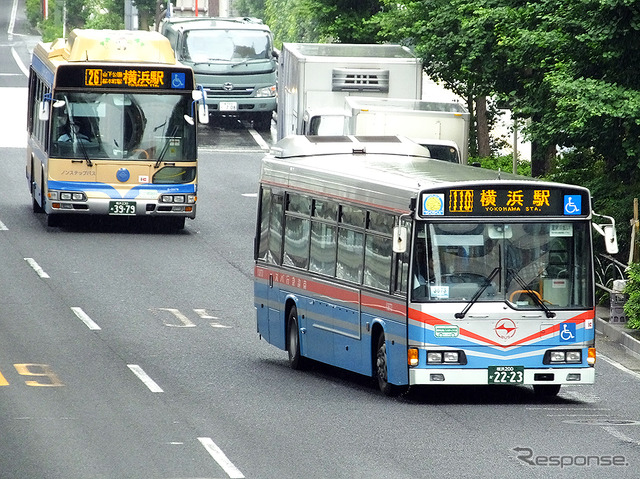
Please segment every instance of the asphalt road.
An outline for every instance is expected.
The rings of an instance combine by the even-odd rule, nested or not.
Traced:
[[[637,477],[640,473],[640,377],[615,345],[599,341],[607,358],[598,360],[595,386],[563,387],[558,399],[538,400],[530,388],[508,387],[417,388],[397,399],[384,398],[365,378],[317,364],[305,373],[289,370],[285,353],[260,341],[256,333],[252,277],[252,247],[260,157],[272,139],[234,121],[201,128],[198,215],[181,233],[169,234],[141,221],[71,221],[58,228],[47,227],[44,217],[33,213],[25,177],[25,134],[26,80],[19,61],[28,65],[29,44],[20,12],[10,35],[10,8],[0,12],[0,100],[3,123],[11,132],[0,135],[0,429],[0,476],[4,479],[47,478],[318,478],[421,478],[450,476],[490,478],[525,477]]]

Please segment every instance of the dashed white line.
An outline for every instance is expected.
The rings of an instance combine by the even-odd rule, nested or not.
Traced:
[[[24,258],[24,259],[36,272],[39,276],[40,277],[44,279],[50,278],[50,277],[38,264],[33,258]]]
[[[205,437],[199,437],[198,439],[212,457],[225,471],[231,479],[244,479],[245,476],[240,471],[227,457],[219,447],[215,444],[211,438]]]
[[[145,373],[143,369],[139,365],[133,364],[127,365],[132,372],[148,387],[150,391],[155,392],[163,392],[163,389]]]
[[[74,313],[89,329],[94,331],[101,330],[100,326],[99,326],[79,307],[71,307],[71,309]]]

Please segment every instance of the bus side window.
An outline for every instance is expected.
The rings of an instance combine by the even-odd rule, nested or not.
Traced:
[[[271,188],[263,188],[261,198],[260,219],[260,236],[258,240],[257,251],[257,259],[272,264],[280,264],[282,251],[282,230],[283,196],[272,194]]]

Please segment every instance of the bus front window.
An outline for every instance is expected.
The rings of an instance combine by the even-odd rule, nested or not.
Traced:
[[[472,223],[432,223],[419,225],[414,239],[413,278],[413,301],[469,301],[478,293],[477,301],[503,301],[517,309],[590,307],[593,299],[587,294],[591,285],[588,222],[574,223],[531,222],[494,224]]]
[[[100,94],[90,93],[60,93],[56,96],[52,115],[51,156],[69,158],[152,160],[181,161],[195,161],[196,154],[192,138],[195,134],[195,128],[185,121],[185,116],[190,114],[190,98],[186,95],[132,94],[112,93]]]

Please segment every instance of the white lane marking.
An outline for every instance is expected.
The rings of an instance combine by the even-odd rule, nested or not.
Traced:
[[[24,258],[24,259],[36,272],[40,277],[45,279],[50,277],[38,264],[33,258]]]
[[[29,73],[28,69],[22,61],[17,53],[13,47],[12,46],[11,51],[12,55],[17,65],[25,76],[28,77]]]
[[[227,457],[219,447],[215,444],[211,438],[205,437],[199,437],[198,439],[212,457],[224,470],[228,474],[231,479],[243,479],[245,477]]]
[[[251,128],[248,131],[254,139],[260,148],[264,150],[268,150],[270,149],[269,145],[255,129]]]
[[[244,197],[253,198],[257,198],[257,193],[243,193],[242,196]]]
[[[14,29],[17,12],[18,4],[18,0],[13,0],[12,10],[10,15],[10,19],[7,32],[8,34],[8,39],[11,40],[13,39],[13,29]]]
[[[602,429],[614,437],[624,442],[632,444],[636,446],[640,445],[640,441],[634,439],[617,430],[611,426],[602,426]]]
[[[601,358],[613,366],[633,376],[637,379],[640,379],[640,373],[637,372],[629,369],[623,365],[612,359],[602,354],[598,354],[598,358]]]
[[[102,329],[79,307],[71,307],[71,309],[78,318],[91,330],[97,331]]]
[[[139,365],[132,364],[127,365],[132,372],[153,392],[164,392],[157,383],[150,378]]]
[[[5,224],[1,221],[0,222],[0,231],[7,231],[8,229]]]

